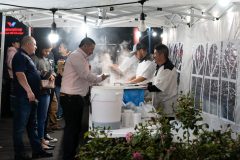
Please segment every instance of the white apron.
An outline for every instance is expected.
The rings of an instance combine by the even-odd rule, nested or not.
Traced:
[[[172,70],[168,69],[164,69],[164,66],[161,66],[158,71],[156,75],[153,78],[153,85],[155,85],[159,90],[160,88],[161,92],[153,92],[153,106],[157,109],[160,107],[164,113],[168,117],[175,117],[174,110],[176,110],[177,94],[177,74],[175,66]]]

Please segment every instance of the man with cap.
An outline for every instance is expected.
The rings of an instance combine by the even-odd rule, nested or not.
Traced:
[[[147,48],[145,44],[143,43],[138,43],[136,47],[136,50],[135,55],[139,61],[136,72],[135,76],[131,78],[128,82],[129,83],[146,83],[150,81],[153,76],[156,66],[156,65],[152,60],[152,59],[151,55],[147,53]]]
[[[168,120],[172,120],[175,118],[174,109],[176,105],[177,95],[177,72],[175,67],[169,59],[168,57],[169,51],[167,46],[162,44],[160,44],[155,47],[154,52],[154,59],[157,65],[155,73],[152,82],[148,83],[148,90],[153,93],[153,104],[155,108],[162,108],[163,113],[170,119]]]

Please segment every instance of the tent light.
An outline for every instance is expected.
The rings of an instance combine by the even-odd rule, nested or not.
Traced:
[[[59,35],[57,33],[57,27],[55,22],[54,15],[57,10],[57,9],[54,8],[52,9],[51,10],[53,14],[53,21],[51,25],[51,31],[49,35],[48,34],[48,38],[51,43],[55,43],[58,42],[59,38]]]
[[[138,27],[140,32],[143,32],[147,30],[147,27],[145,23],[145,14],[143,12],[143,5],[145,1],[146,0],[144,0],[140,1],[140,2],[142,6],[142,11],[140,15],[140,22]]]

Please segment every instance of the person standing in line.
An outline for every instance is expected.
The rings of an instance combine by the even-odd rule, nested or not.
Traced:
[[[55,91],[58,102],[57,120],[58,119],[60,120],[62,118],[63,114],[62,108],[60,102],[60,93],[62,77],[64,69],[64,66],[67,58],[70,54],[70,53],[67,48],[67,45],[66,44],[62,42],[59,47],[59,53],[60,55],[57,60],[57,74],[55,82],[56,88],[55,86]]]
[[[38,137],[40,138],[42,145],[43,149],[48,150],[50,150],[54,148],[53,146],[49,144],[49,142],[44,139],[45,127],[48,114],[48,110],[50,102],[50,95],[52,90],[49,88],[47,88],[41,87],[38,106],[37,111],[37,125]],[[41,46],[38,53],[38,56],[35,61],[36,66],[40,74],[42,80],[48,80],[54,82],[56,74],[55,74],[53,69],[51,66],[49,59],[47,58],[52,49],[52,48],[51,44],[45,41],[46,42],[42,42]]]
[[[37,105],[37,101],[39,97],[40,93],[40,82],[41,78],[34,63],[30,57],[31,55],[35,54],[36,48],[37,48],[35,39],[31,36],[27,36],[22,39],[21,44],[21,49],[17,52],[13,58],[12,63],[13,76],[14,92],[16,96],[15,101],[16,101],[16,105],[14,109],[13,128],[13,140],[14,144],[15,160],[26,160],[31,159],[25,152],[23,140],[23,134],[26,127],[29,139],[32,149],[32,158],[51,157],[54,155],[45,151],[44,151],[41,145],[40,140],[37,135],[35,131],[36,121]]]
[[[12,64],[12,60],[14,56],[17,52],[17,51],[20,47],[20,43],[19,38],[18,40],[17,38],[13,40],[10,47],[7,50],[6,64],[7,64],[8,73],[10,80],[10,110],[13,111],[14,100],[15,96],[13,90],[13,79]]]
[[[61,85],[60,102],[63,109],[63,113],[65,122],[65,125],[63,139],[63,160],[74,160],[76,153],[77,148],[79,144],[79,140],[84,137],[79,137],[81,131],[81,127],[84,107],[86,107],[85,101],[85,97],[89,91],[89,87],[94,83],[98,83],[106,79],[108,76],[103,74],[98,76],[92,73],[89,66],[88,57],[93,54],[93,51],[95,47],[95,43],[93,39],[86,37],[81,42],[78,49],[71,53],[68,58],[65,65]]]
[[[44,132],[45,137],[44,139],[49,141],[52,142],[56,142],[59,140],[56,138],[51,137],[49,133],[53,132],[53,129],[57,129],[60,128],[59,122],[57,120],[57,113],[56,115],[58,108],[58,104],[59,103],[57,100],[55,92],[55,88],[54,88],[52,89],[51,90],[50,99],[50,103],[48,108],[48,114],[45,125],[45,134]],[[56,57],[53,52],[50,52],[48,56],[47,57],[50,63],[52,70],[56,71],[55,70],[55,61]],[[56,76],[55,79],[56,81]],[[55,86],[56,88],[56,83]]]
[[[166,116],[169,120],[173,120],[175,119],[175,115],[174,110],[176,110],[177,94],[177,72],[175,67],[169,59],[168,57],[169,53],[168,47],[166,45],[160,44],[155,47],[154,54],[154,58],[157,65],[154,76],[152,82],[148,83],[148,90],[153,93],[153,104],[155,108],[162,108],[163,113],[167,115]]]
[[[20,41],[18,39],[14,39],[11,44],[11,45],[7,50],[7,56],[6,61],[8,69],[9,76],[11,80],[13,79],[12,64],[12,60],[14,56],[17,52],[17,51],[20,47]]]

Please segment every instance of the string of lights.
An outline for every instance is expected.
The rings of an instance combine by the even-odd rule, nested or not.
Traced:
[[[123,5],[134,4],[138,3],[142,4],[146,2],[147,1],[149,0],[140,0],[138,1],[128,2],[124,3],[120,3],[110,4],[104,5],[88,6],[84,7],[68,8],[56,8],[59,10],[64,10],[62,11],[71,10],[77,10],[86,9],[95,8],[110,7]],[[37,7],[25,6],[10,4],[4,3],[0,3],[0,5],[15,7],[29,9],[44,10],[50,10],[50,12],[52,8],[43,8]]]
[[[142,12],[140,17],[140,21],[139,30],[142,32],[146,30],[146,25],[143,26],[142,24],[144,24],[145,16],[141,16],[144,14],[143,11],[143,5],[147,0],[140,0],[138,1],[129,2],[123,3],[119,3],[103,5],[89,6],[84,7],[68,8],[46,8],[36,7],[26,6],[16,5],[12,4],[0,3],[0,5],[3,5],[8,6],[21,8],[26,9],[43,10],[47,11],[51,11],[53,15],[53,21],[51,27],[51,31],[48,37],[50,41],[50,42],[55,43],[58,41],[59,37],[57,33],[57,28],[54,17],[55,13],[60,10],[64,11],[71,10],[79,10],[83,9],[98,8],[111,7],[113,8],[109,9],[111,10],[115,9],[112,7],[117,6],[124,5],[134,4],[138,3],[142,5]],[[86,24],[86,14],[85,16],[85,26]]]

